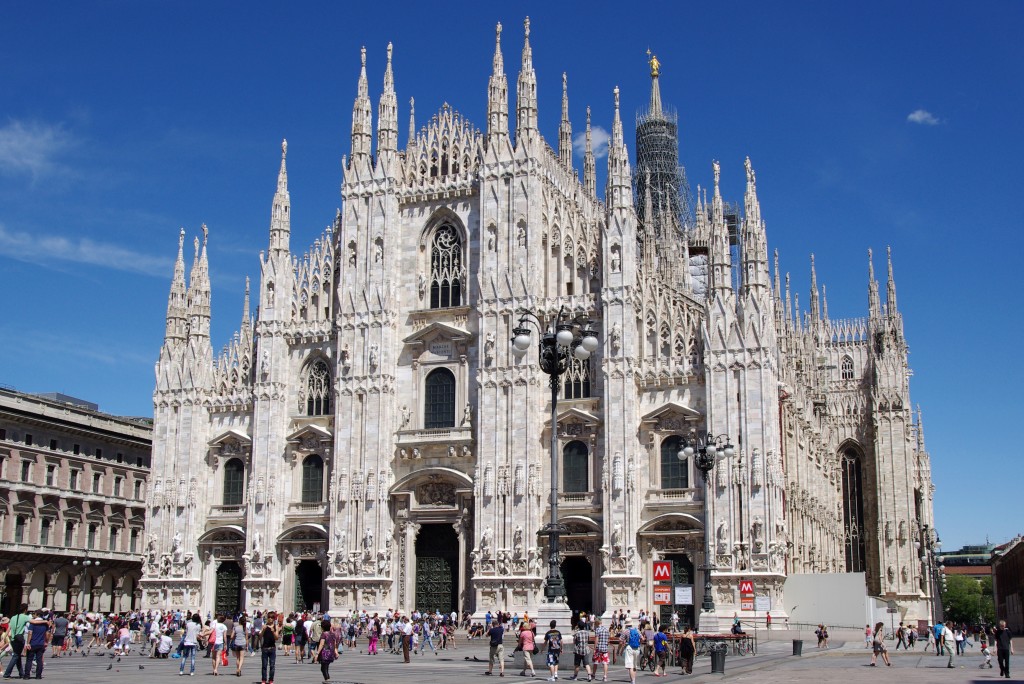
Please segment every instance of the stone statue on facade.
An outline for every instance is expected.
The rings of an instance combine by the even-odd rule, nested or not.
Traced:
[[[513,534],[513,546],[514,558],[519,559],[523,558],[524,544],[523,540],[524,536],[524,531],[521,525],[516,524]]]
[[[253,534],[251,555],[250,557],[252,562],[257,563],[261,560],[261,545],[262,537],[260,532],[257,529]]]
[[[481,554],[481,558],[485,560],[491,558],[493,538],[493,530],[491,526],[488,526],[484,531],[481,537],[479,546]]]
[[[181,563],[183,554],[182,539],[181,531],[176,531],[176,532],[172,539],[172,546],[171,551],[174,563]]]
[[[485,338],[484,351],[484,355],[485,365],[489,366],[494,362],[495,346],[496,339],[493,332],[488,332]]]
[[[717,535],[718,553],[723,554],[728,553],[728,538],[729,534],[728,523],[724,520],[717,526]]]
[[[364,554],[364,557],[369,558],[372,551],[374,539],[373,530],[369,527],[367,527],[364,533],[362,542]]]
[[[621,557],[623,554],[623,532],[621,523],[615,522],[611,535],[611,541],[612,555],[616,557]]]

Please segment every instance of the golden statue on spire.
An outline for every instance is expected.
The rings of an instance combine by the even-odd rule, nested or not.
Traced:
[[[648,63],[650,67],[651,71],[651,77],[655,78],[659,76],[660,68],[660,62],[654,54],[648,48],[647,53],[649,59]]]

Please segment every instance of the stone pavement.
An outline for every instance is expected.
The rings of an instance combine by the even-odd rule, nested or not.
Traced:
[[[922,651],[891,653],[893,666],[869,667],[870,653],[861,642],[836,643],[828,651],[816,649],[813,640],[805,640],[803,657],[792,657],[792,641],[773,635],[773,640],[760,642],[757,656],[726,656],[726,675],[711,675],[708,657],[698,658],[692,676],[684,677],[674,668],[668,678],[655,678],[651,672],[638,673],[638,682],[754,682],[760,684],[840,681],[844,684],[890,680],[904,684],[946,682],[953,684],[980,681],[1008,681],[997,677],[998,670],[993,658],[994,669],[978,669],[982,659],[975,648],[970,655],[956,659],[956,669],[946,669],[946,659]],[[459,641],[459,649],[413,657],[412,664],[403,665],[401,657],[385,653],[377,656],[369,656],[348,650],[330,667],[334,684],[386,682],[393,684],[436,682],[481,682],[487,666],[487,644],[484,640]],[[45,660],[44,679],[73,684],[115,684],[119,682],[146,684],[178,682],[178,660],[153,660],[133,654],[123,657],[120,662],[105,655],[79,656]],[[297,664],[279,652],[276,684],[315,684],[321,681],[319,665]],[[234,664],[221,668],[221,675],[246,684],[258,684],[260,680],[260,661],[257,657],[245,659],[242,678],[234,678]],[[609,667],[610,682],[629,682],[621,663]],[[195,677],[211,678],[211,660],[199,657]],[[506,658],[506,680],[524,681],[510,658]],[[572,655],[568,653],[563,659],[560,681],[566,681],[571,674]],[[1010,660],[1015,671],[1024,674],[1022,655]],[[538,669],[538,682],[548,675]],[[506,655],[513,649],[510,640],[506,645]]]

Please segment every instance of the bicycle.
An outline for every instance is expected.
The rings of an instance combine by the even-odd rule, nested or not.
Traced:
[[[709,649],[713,642],[705,637],[698,637],[696,640],[695,656],[703,656],[709,654]]]

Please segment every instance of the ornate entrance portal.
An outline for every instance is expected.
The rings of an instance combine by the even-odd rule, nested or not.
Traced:
[[[581,612],[593,613],[593,569],[588,559],[582,556],[569,556],[564,559],[560,567],[565,582],[567,602],[574,614]]]
[[[321,604],[323,592],[323,571],[318,561],[306,559],[300,562],[295,570],[296,580],[295,610],[303,611],[315,609],[314,604]]]
[[[680,585],[694,585],[694,569],[692,561],[685,554],[667,554],[662,560],[672,561],[672,572],[673,600],[675,596],[674,587]],[[673,611],[678,612],[680,628],[686,625],[696,628],[694,605],[661,605],[659,612],[659,618],[662,624],[671,624],[671,616]],[[692,595],[697,596],[696,589]]]
[[[459,544],[455,531],[451,524],[423,524],[415,541],[416,568],[415,598],[414,607],[421,611],[436,610],[443,613],[448,613],[457,610],[459,560],[458,555]]]
[[[241,582],[241,570],[236,561],[224,561],[219,566],[216,573],[215,613],[225,615],[234,615],[238,613],[240,606]]]

